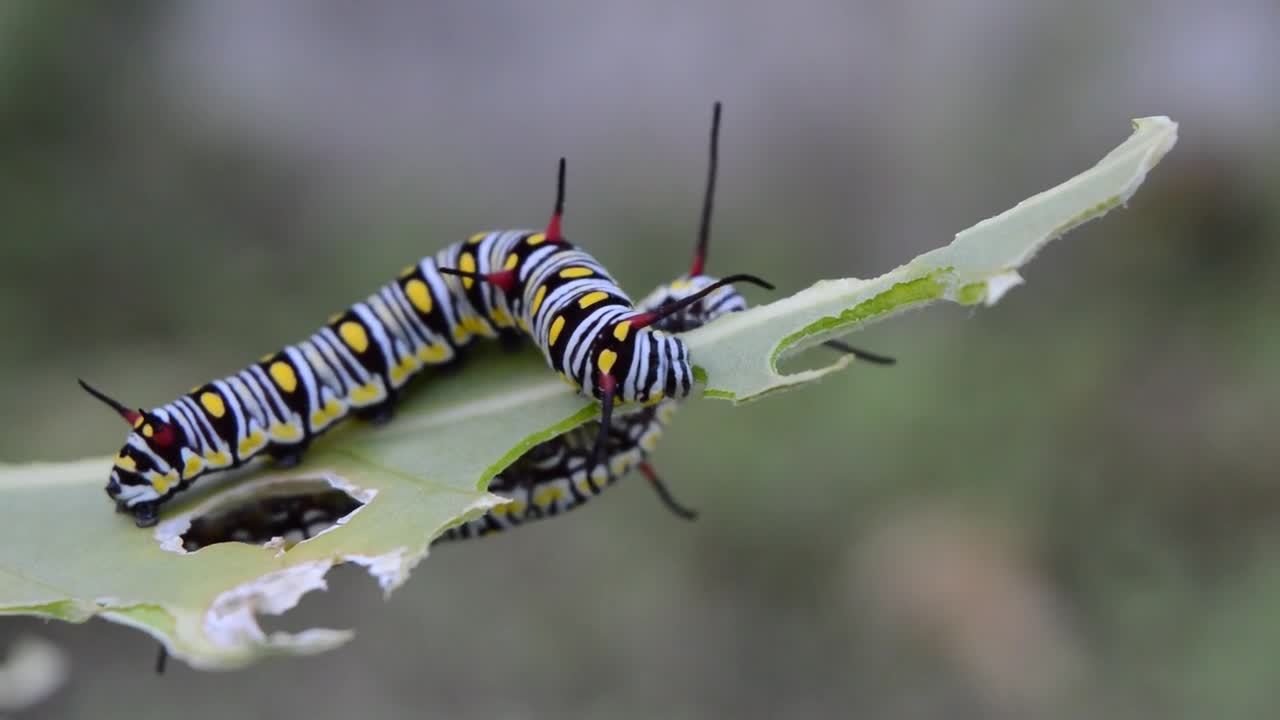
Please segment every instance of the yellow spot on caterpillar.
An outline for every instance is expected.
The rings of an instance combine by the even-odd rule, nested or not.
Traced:
[[[559,275],[561,278],[568,279],[579,278],[589,276],[593,274],[592,270],[588,268],[579,266],[570,267],[560,271]]]
[[[534,494],[534,503],[538,506],[545,508],[550,506],[564,497],[564,493],[560,488],[554,487],[549,487]]]
[[[407,296],[414,307],[417,311],[425,315],[430,314],[433,308],[433,301],[428,287],[424,281],[415,278],[406,283],[404,289]]]
[[[184,466],[182,472],[182,477],[186,478],[190,478],[198,474],[205,466],[203,460],[198,455],[192,454],[187,454]]]
[[[276,384],[280,389],[287,393],[292,393],[297,389],[298,380],[294,370],[289,363],[282,361],[278,361],[271,364],[269,368],[269,373]]]
[[[613,334],[616,339],[621,342],[626,341],[630,330],[631,324],[629,320],[624,320],[615,326]]]
[[[520,328],[524,331],[528,332],[529,328],[528,323],[523,316],[517,317],[517,323]]]
[[[493,515],[499,517],[508,514],[509,510],[509,506],[513,503],[505,503],[491,508],[489,512]]]
[[[267,353],[259,358],[258,363],[267,363],[275,357],[277,353]],[[197,390],[199,386],[195,387],[189,392],[193,393]]]
[[[491,321],[495,326],[504,328],[513,326],[512,318],[503,310],[499,308],[495,308],[491,314]]]
[[[288,442],[298,439],[301,433],[300,429],[294,423],[273,423],[269,429],[269,433],[273,439],[281,441]]]
[[[343,318],[345,316],[345,312],[338,312],[340,313],[335,313],[329,316],[326,322],[329,325],[333,325]]]
[[[578,388],[578,384],[573,380],[569,376],[563,372],[558,373],[561,380],[568,385],[576,389]]]
[[[546,237],[545,233],[534,233],[527,238],[526,243],[530,245],[537,245],[542,243],[546,241]]]
[[[511,270],[515,269],[519,262],[519,256],[515,253],[511,253],[507,258],[504,265],[504,270]]]
[[[525,511],[527,504],[521,501],[514,500],[501,506],[499,506],[504,508],[507,514],[516,515],[523,513]]]
[[[334,399],[329,399],[323,407],[317,408],[312,412],[311,421],[312,427],[317,430],[326,426],[335,420],[341,417],[344,411],[343,405]]]
[[[664,404],[660,405],[658,409],[658,417],[661,422],[666,424],[670,424],[674,416],[676,404],[674,403]]]
[[[205,455],[205,461],[210,467],[217,468],[225,467],[231,465],[231,460],[225,451],[219,450],[215,450]]]
[[[154,476],[151,480],[151,485],[156,491],[162,495],[166,494],[169,488],[179,481],[177,475],[173,470],[162,476]]]
[[[600,352],[597,363],[597,365],[600,371],[607,374],[610,373],[617,359],[617,354],[613,350],[605,349]]]
[[[240,441],[238,448],[238,453],[241,458],[249,456],[255,453],[267,444],[267,438],[265,434],[259,430],[255,430]]]
[[[141,431],[144,437],[149,438],[153,437],[154,433],[154,430],[151,424],[147,424],[142,427]]]
[[[468,240],[468,244],[478,244],[484,240],[488,233],[484,232],[479,232],[470,236]]]
[[[350,402],[354,405],[363,406],[375,403],[379,401],[383,398],[383,393],[381,388],[377,384],[371,383],[353,389],[350,394]]]
[[[549,343],[551,346],[555,344],[565,325],[565,321],[563,316],[557,316],[551,326],[549,336]]]
[[[534,300],[531,305],[531,314],[536,315],[537,314],[546,294],[546,286],[544,285],[539,287],[535,294]]]
[[[220,395],[214,392],[205,392],[200,395],[200,401],[207,412],[215,418],[220,418],[224,416],[226,412],[226,408],[223,400]]]
[[[469,253],[463,253],[459,259],[459,269],[466,272],[476,272],[476,264],[474,256]],[[475,280],[472,278],[463,277],[462,284],[465,289],[470,289],[474,284]]]
[[[406,381],[409,376],[421,366],[414,357],[411,355],[405,357],[403,361],[392,368],[390,372],[390,377],[394,385],[398,387]]]
[[[651,452],[656,449],[659,440],[661,436],[661,432],[651,432],[643,436],[640,441],[641,447],[645,450]]]
[[[124,455],[117,455],[115,462],[116,467],[129,471],[136,471],[136,463],[131,457]]]
[[[464,344],[470,339],[471,335],[465,323],[460,322],[453,327],[453,335],[454,343],[458,345]]]
[[[445,345],[441,344],[422,348],[418,352],[419,359],[428,364],[439,364],[445,361],[449,355],[449,348]]]
[[[413,274],[417,269],[417,265],[408,265],[399,273],[399,277],[402,279],[406,278]]]
[[[677,279],[670,284],[669,287],[674,290],[681,290],[689,287],[689,282],[685,279]]]
[[[354,321],[348,321],[341,324],[339,328],[339,333],[344,342],[354,351],[358,354],[367,351],[369,344],[369,337],[363,325]]]
[[[632,459],[630,452],[626,455],[613,458],[609,463],[610,468],[615,477],[625,474]]]
[[[596,291],[587,294],[580,298],[578,303],[580,308],[585,309],[594,305],[607,298],[608,294],[602,291]]]
[[[478,316],[469,316],[463,319],[463,320],[471,334],[478,335],[487,335],[491,333],[491,329],[486,321],[482,318]]]
[[[132,425],[132,429],[136,430],[142,425],[144,421],[144,417],[140,414],[134,421]]]
[[[656,390],[644,404],[646,406],[654,405],[660,402],[664,399],[664,390]]]

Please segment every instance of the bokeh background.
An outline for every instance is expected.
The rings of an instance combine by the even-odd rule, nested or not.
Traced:
[[[568,230],[639,294],[685,269],[696,223],[711,100],[727,105],[712,270],[761,272],[791,291],[822,277],[878,274],[1091,164],[1128,134],[1130,117],[1166,113],[1181,122],[1181,142],[1127,207],[1049,247],[1024,273],[1029,283],[991,310],[934,307],[852,338],[901,360],[895,368],[858,367],[818,387],[737,409],[715,402],[690,402],[655,458],[679,498],[704,512],[694,525],[668,515],[643,484],[630,479],[581,512],[495,539],[439,549],[387,603],[362,571],[336,570],[330,587],[269,627],[355,626],[358,638],[340,651],[218,675],[176,665],[154,678],[150,638],[102,621],[79,626],[4,619],[0,647],[32,632],[67,648],[75,665],[67,687],[20,718],[681,717],[1274,717],[1280,708],[1280,450],[1275,442],[1280,394],[1280,180],[1277,133],[1280,6],[1258,0],[1064,3],[682,2],[126,2],[11,0],[0,7],[0,459],[15,461],[107,454],[120,442],[119,427],[73,383],[85,373],[132,403],[155,404],[308,332],[331,312],[382,283],[406,262],[481,229],[542,224],[551,198],[554,158],[570,157]]]

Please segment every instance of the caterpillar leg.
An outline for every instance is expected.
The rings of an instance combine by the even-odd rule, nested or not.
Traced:
[[[167,648],[162,642],[159,646],[157,655],[154,666],[155,675],[164,675],[167,665],[168,653]]]
[[[129,511],[133,516],[135,524],[138,528],[145,528],[154,526],[158,520],[158,503],[153,501],[139,503],[129,508]]]
[[[698,511],[686,507],[676,501],[668,489],[657,474],[651,464],[646,461],[639,464],[638,469],[654,489],[665,506],[674,514],[683,519],[691,521],[698,517]]]
[[[611,483],[613,479],[612,467],[604,455],[604,449],[610,430],[614,400],[618,381],[611,375],[604,372],[599,372],[597,381],[601,389],[601,417],[596,439],[586,468],[588,485],[592,488],[592,494],[599,494],[600,488],[592,476],[593,470],[604,460],[606,475],[606,482]]]
[[[509,353],[513,353],[521,351],[525,346],[525,337],[521,332],[503,328],[499,331],[498,340],[503,351]]]
[[[277,469],[288,469],[297,466],[301,461],[310,442],[307,440],[300,443],[288,445],[274,444],[267,451]]]
[[[361,409],[355,413],[357,417],[375,426],[380,426],[388,423],[394,416],[394,407],[392,398],[377,405]]]
[[[380,426],[389,422],[394,417],[394,407],[399,394],[391,385],[388,380],[386,384],[387,390],[385,399],[375,405],[358,408],[353,412],[354,416],[375,426]]]
[[[546,514],[541,506],[535,502],[535,490],[538,484],[538,478],[531,474],[522,484],[526,493],[525,501],[526,501],[525,511],[523,515],[523,520],[527,520],[540,519]]]

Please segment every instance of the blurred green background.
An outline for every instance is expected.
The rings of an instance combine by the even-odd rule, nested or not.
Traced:
[[[0,459],[18,461],[109,454],[121,440],[119,424],[74,385],[84,375],[131,403],[150,406],[303,335],[414,259],[478,230],[541,225],[551,200],[554,158],[570,158],[567,230],[639,295],[686,268],[697,215],[711,100],[727,105],[711,270],[760,272],[792,292],[823,276],[874,276],[1090,165],[1129,133],[1129,117],[1166,113],[1181,123],[1181,142],[1127,207],[1049,247],[1024,273],[1029,283],[990,311],[939,307],[857,335],[854,343],[899,357],[897,368],[858,367],[815,388],[737,409],[715,402],[689,403],[655,459],[679,498],[704,512],[697,524],[678,522],[633,478],[578,513],[490,540],[440,548],[388,602],[360,570],[336,570],[330,588],[268,627],[355,626],[357,640],[335,653],[209,675],[175,664],[163,679],[151,675],[152,640],[117,625],[3,620],[0,649],[31,632],[66,647],[75,663],[68,686],[19,718],[556,717],[1274,717],[1280,709],[1280,451],[1275,441],[1280,357],[1280,179],[1277,138],[1280,7],[1263,2],[893,3],[604,3],[81,2],[14,0],[0,7]]]

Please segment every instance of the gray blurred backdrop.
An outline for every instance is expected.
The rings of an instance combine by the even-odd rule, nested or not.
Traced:
[[[711,102],[726,102],[712,271],[762,273],[790,292],[824,276],[874,276],[1090,165],[1128,134],[1130,117],[1167,113],[1181,123],[1181,141],[1128,207],[1050,247],[1024,273],[1029,283],[990,311],[937,307],[852,338],[901,360],[896,368],[858,367],[817,387],[738,409],[710,401],[688,404],[655,459],[680,499],[704,512],[697,524],[679,522],[634,477],[573,515],[490,540],[439,549],[387,603],[362,571],[336,570],[330,587],[269,627],[355,626],[356,641],[322,657],[268,662],[238,673],[150,672],[154,643],[135,631],[97,621],[81,626],[4,619],[0,643],[34,632],[67,647],[76,663],[68,686],[25,718],[666,717],[1274,717],[1280,705],[1280,450],[1277,445],[1280,182],[1277,133],[1280,8],[1270,2],[731,2],[130,2],[10,1],[0,7],[0,459],[66,459],[115,450],[121,428],[73,382],[85,374],[132,403],[150,406],[298,338],[412,260],[478,230],[542,225],[550,205],[555,157],[570,158],[567,234],[601,258],[636,295],[686,269],[696,223]]]

